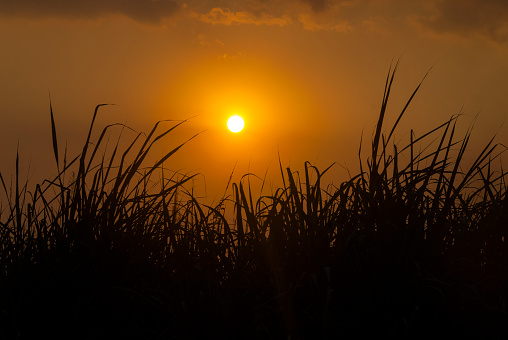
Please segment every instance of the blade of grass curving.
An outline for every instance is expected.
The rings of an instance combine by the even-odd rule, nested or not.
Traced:
[[[115,159],[116,155],[118,151],[120,140],[120,136],[117,140],[115,147],[110,157],[108,165],[105,168],[105,172],[103,166],[105,162],[104,155],[100,164],[101,168],[100,170],[101,176],[101,182],[100,180],[102,190],[99,190],[99,183],[97,183],[97,191],[99,195],[96,200],[98,205],[106,194],[106,192],[104,189],[109,181],[109,174],[113,167],[113,163]],[[116,197],[116,190],[118,187],[118,183],[122,176],[120,175],[122,166],[126,155],[139,136],[138,135],[125,153],[119,166],[119,173],[115,179],[113,179],[115,183],[112,190],[110,192],[111,197]],[[91,162],[97,150],[97,146],[94,150],[93,154],[87,167],[87,173],[91,165]],[[114,125],[122,125],[122,132],[125,127],[131,129],[123,124],[114,124],[106,126],[106,128],[110,127]],[[99,145],[102,138],[102,134],[97,145]],[[105,132],[104,128],[103,133]]]
[[[400,180],[401,174],[399,173],[398,166],[398,159],[399,153],[397,149],[397,147],[394,143],[393,148],[394,148],[393,155],[393,160],[392,179],[391,177],[392,183],[392,193],[399,199],[403,198],[402,197],[402,193]]]
[[[123,153],[120,162],[118,166],[118,171],[116,176],[114,180],[115,182],[111,191],[105,203],[106,204],[110,204],[115,202],[118,197],[122,197],[124,194],[124,192],[128,185],[131,178],[133,177],[137,170],[137,168],[133,169],[136,165],[135,161],[126,166],[124,171],[124,164],[126,163],[126,159],[132,149],[140,137],[144,133],[138,133],[131,143]],[[138,159],[140,151],[139,151],[135,159]],[[145,144],[147,143],[145,140]]]
[[[358,174],[350,179],[349,181],[342,183],[340,189],[338,190],[332,195],[330,197],[326,203],[322,210],[324,211],[328,211],[332,208],[331,207],[336,201],[339,196],[341,196],[341,202],[338,202],[344,207],[346,207],[347,199],[350,196],[346,195],[343,195],[343,193],[348,191],[352,189],[354,185],[355,180],[361,177],[361,174]]]
[[[415,144],[426,138],[437,131],[449,125],[452,121],[456,121],[457,119],[460,115],[454,115],[447,121],[441,124],[435,128],[419,137],[412,142]],[[405,150],[411,146],[411,144],[408,145],[400,150],[400,152],[404,152]]]
[[[142,134],[143,133],[139,133],[133,140],[131,143],[123,153],[120,162],[118,166],[118,170],[117,174],[115,178],[115,182],[113,186],[113,188],[110,193],[110,197],[112,198],[117,196],[119,192],[118,191],[119,188],[122,183],[127,175],[130,171],[132,164],[128,165],[125,170],[125,172],[123,167],[125,163],[126,158],[130,151],[134,146]]]
[[[434,153],[428,156],[434,156],[430,166],[426,168],[433,170],[438,162],[438,158],[441,152],[441,151],[445,150],[445,154],[442,160],[444,166],[439,173],[439,177],[436,190],[436,195],[439,196],[440,194],[440,185],[445,177],[445,171],[450,152],[452,149],[452,147],[456,145],[453,140],[455,133],[456,125],[456,121],[454,121],[449,135],[447,144],[443,147],[444,142],[450,128],[452,120],[450,120],[446,126],[441,138],[438,146]],[[427,176],[425,184],[425,188],[430,178],[431,176]],[[425,156],[422,160],[426,159]]]
[[[58,146],[56,128],[52,106],[51,100],[51,96],[50,98],[50,110],[51,124],[52,134],[53,150],[57,166],[58,172],[59,170],[59,157]]]
[[[363,129],[362,132],[360,136],[360,141],[358,153],[358,157],[360,169],[360,173],[359,175],[361,178],[361,182],[362,188],[364,191],[365,193],[366,189],[366,185],[367,181],[365,178],[365,173],[363,170],[363,163],[361,155],[362,146],[363,142]]]
[[[326,211],[328,210],[323,210],[323,206],[322,205],[323,201],[321,193],[321,178],[335,165],[335,161],[323,171],[321,172],[318,171],[317,167],[313,166],[312,167],[316,172],[318,175],[314,189],[315,192],[317,191],[318,194],[315,193],[316,199],[320,206],[319,210],[322,211]],[[314,208],[317,209],[317,206]]]
[[[390,132],[387,139],[385,144],[385,147],[390,140],[403,115],[404,115],[409,105],[420,88],[423,82],[429,73],[432,68],[430,68],[426,73],[410,97],[407,101],[403,109],[399,115]]]
[[[80,169],[78,173],[78,177],[80,175],[84,175],[85,165],[84,167],[84,162],[90,141],[91,135],[96,118],[100,107],[110,105],[115,105],[113,104],[100,104],[95,107],[95,108],[91,123],[88,132],[87,138],[85,143],[83,147],[83,149],[80,160]]]
[[[173,207],[173,210],[171,214],[169,212],[169,208],[167,202],[167,201],[171,202],[171,198],[170,196],[169,201],[163,193],[162,195],[162,199],[161,199],[163,207],[162,208],[162,213],[165,229],[167,230],[169,238],[172,241],[174,237],[174,230],[176,219],[176,197],[175,199],[175,203]],[[164,181],[164,177],[162,177],[162,181]]]
[[[386,151],[387,147],[387,143],[385,143],[385,136],[386,135],[382,134],[382,147],[383,149],[380,156],[380,163],[382,158],[383,162],[383,168],[380,175],[383,179],[384,183],[388,181],[388,169],[392,162],[392,158],[389,154],[388,156]]]
[[[259,196],[261,196],[265,185],[268,172],[268,166],[267,169],[266,168],[265,173],[262,180]]]
[[[154,166],[150,167],[149,171],[141,178],[143,179],[149,177],[153,172],[156,169],[175,153],[182,147],[190,141],[199,135],[201,133],[197,133],[186,141],[179,145],[169,152],[158,161],[156,163]]]
[[[188,192],[187,193],[191,199],[193,205],[198,212],[200,218],[196,220],[202,221],[206,221],[206,216],[200,205],[193,194]],[[197,242],[201,242],[201,233],[202,229],[201,227],[201,223],[195,223],[195,238]]]
[[[371,174],[377,174],[378,163],[377,160],[377,156],[381,134],[382,127],[385,115],[389,97],[395,74],[399,64],[400,58],[393,68],[393,72],[391,65],[387,75],[383,97],[382,103],[379,116],[378,121],[376,125],[376,130],[375,135],[372,142],[372,165]]]
[[[307,215],[312,214],[313,211],[311,201],[312,194],[311,189],[310,178],[308,168],[308,164],[307,160],[304,164],[304,169],[306,185],[305,184],[306,194],[306,201]]]
[[[101,177],[103,166],[103,162],[99,166],[99,170],[94,173],[93,177],[92,182],[88,190],[89,194],[85,202],[84,211],[92,213],[97,209],[100,202],[99,198],[104,194],[104,190],[100,190]]]
[[[108,164],[106,168],[106,170],[103,176],[102,185],[103,188],[105,188],[107,182],[109,177],[110,172],[113,167],[113,162],[117,153],[119,145],[119,140],[118,140],[113,151]]]
[[[237,163],[236,161],[231,172],[226,186],[225,191],[223,195],[223,197],[226,197],[226,195],[230,185],[231,185],[232,180],[233,176]]]
[[[15,171],[15,209],[16,229],[15,227],[16,232],[15,239],[16,248],[19,252],[21,249],[22,238],[21,213],[20,199],[19,182],[19,142],[18,145],[16,154]]]
[[[491,165],[492,159],[489,159],[488,163],[487,164],[487,174],[485,175],[482,170],[483,169],[479,169],[478,173],[480,174],[481,179],[483,183],[482,189],[484,189],[484,193],[483,202],[487,202],[489,198],[491,201],[495,201],[495,197],[492,191],[491,187],[493,183],[491,179],[492,175],[491,169]]]
[[[410,150],[410,164],[409,162],[410,168],[410,176],[411,190],[414,190],[416,185],[415,175],[414,170],[414,164],[415,160],[414,153],[414,133],[413,129],[411,129],[410,134],[410,146],[409,144]]]
[[[471,130],[468,130],[462,143],[455,161],[454,167],[451,173],[451,176],[449,180],[449,185],[446,192],[445,197],[446,200],[444,208],[449,208],[451,205],[455,196],[456,195],[452,195],[452,191],[456,191],[454,187],[455,178],[456,178],[459,172],[459,166],[462,160],[464,154],[466,150],[470,137]],[[442,209],[445,211],[448,209]]]
[[[137,172],[152,146],[153,146],[154,142],[166,135],[173,130],[178,126],[185,122],[184,121],[167,130],[163,133],[157,136],[146,148],[146,150],[140,150],[137,155],[125,177],[122,187],[119,192],[124,192],[132,179]],[[191,140],[196,137],[199,133],[198,133],[166,154],[160,161],[156,163],[146,175],[149,176],[159,165],[163,163],[184,145]],[[151,132],[149,136],[152,136],[159,122],[158,122]],[[143,145],[143,149],[148,142],[148,137]],[[143,176],[140,180],[143,180]]]
[[[477,172],[484,168],[488,164],[484,164],[485,160],[490,157],[493,152],[498,146],[498,144],[491,146],[495,137],[493,137],[485,147],[480,154],[475,160],[462,180],[459,184],[457,188],[457,192],[460,192],[474,176]]]
[[[242,182],[240,182],[239,191],[241,199],[243,210],[245,212],[248,231],[251,235],[251,236],[257,240],[259,239],[257,222],[255,216],[254,208],[253,204],[249,205]],[[251,189],[249,185],[249,192]],[[247,227],[245,231],[247,232]]]
[[[281,172],[281,176],[283,183],[283,187],[285,188],[287,187],[285,181],[284,170],[283,172],[282,164],[280,156],[280,150],[278,150],[278,159],[280,171]]]
[[[68,187],[66,187],[62,184],[60,182],[61,177],[65,174],[68,170],[80,157],[80,155],[78,155],[68,164],[64,166],[62,170],[57,174],[53,180],[46,180],[48,179],[43,180],[42,184],[46,184],[47,185],[42,192],[43,194],[52,187],[55,186],[59,187],[63,189],[68,189]],[[58,178],[58,184],[56,181]]]
[[[44,195],[45,191],[50,187],[45,188],[45,190],[41,190],[41,186],[38,184],[36,184],[35,194],[34,195],[39,198],[38,199],[42,200],[43,206],[44,208],[39,210],[34,216],[35,219],[39,219],[39,217],[43,214],[47,214],[51,215],[50,221],[51,220],[56,220],[57,218],[53,211],[53,209],[51,209],[51,205],[56,199],[61,198],[63,197],[61,196],[56,196],[52,198],[49,202],[46,199]],[[54,185],[58,186],[59,184],[58,183],[54,183]],[[36,196],[38,192],[39,196]],[[63,189],[64,189],[68,189],[64,187]],[[60,192],[64,191],[66,190],[63,190]],[[47,218],[42,218],[45,219]]]
[[[106,133],[111,127],[118,126],[122,126],[122,132],[124,128],[127,128],[133,131],[135,131],[134,130],[124,124],[118,123],[113,123],[115,124],[110,124],[105,127],[102,131],[97,142],[95,144],[94,151],[93,149],[92,154],[90,157],[86,168],[85,173],[88,173],[90,169],[92,163]],[[121,136],[120,136],[117,141],[117,146],[119,142],[121,137]]]
[[[252,195],[252,191],[251,182],[250,183],[251,176],[249,175],[245,177],[247,178],[247,179],[249,199],[251,212],[254,214],[254,207]],[[243,195],[242,197],[245,196],[243,191],[243,187],[241,184],[240,188]],[[257,224],[256,224],[252,226],[256,228],[257,231]],[[250,162],[249,160],[249,164],[248,168],[250,168]],[[252,223],[252,217],[250,220],[251,220]],[[254,222],[255,224],[255,220],[254,218]],[[247,206],[246,210],[248,208]],[[249,218],[248,221],[249,223]]]
[[[400,153],[410,147],[411,160],[409,164],[400,172],[403,173],[409,172],[411,180],[411,188],[416,188],[417,182],[423,181],[422,185],[418,188],[419,193],[424,193],[435,171],[441,170],[441,177],[443,176],[446,168],[446,161],[448,158],[448,153],[453,145],[455,145],[452,140],[453,138],[453,130],[450,136],[447,146],[443,147],[443,144],[448,133],[449,128],[453,119],[451,119],[431,131],[434,132],[444,127],[445,129],[442,135],[437,149],[431,153],[422,157],[423,152],[431,145],[426,147],[415,156],[414,151],[414,147],[417,142],[430,135],[430,133],[426,133],[424,137],[423,135],[415,140],[411,131],[410,144],[403,148],[399,153]],[[432,156],[431,164],[425,167],[425,170],[423,178],[420,176],[416,177],[417,174],[422,174],[419,168],[420,163]],[[438,159],[441,151],[447,150],[443,161],[439,161]],[[439,192],[440,182],[438,178],[437,189]],[[437,168],[441,163],[445,163],[442,168]],[[440,195],[436,194],[435,197]],[[415,170],[415,165],[417,166]]]
[[[289,167],[285,170],[287,170],[290,190],[290,197],[293,202],[293,206],[295,207],[295,213],[299,213],[298,214],[300,218],[299,220],[301,224],[300,225],[301,230],[303,231],[303,224],[307,219],[307,217],[304,211],[302,203],[300,199],[299,194],[300,193],[297,188],[293,175]]]
[[[110,105],[108,104],[100,104],[95,107],[93,116],[92,121],[89,128],[87,138],[85,143],[81,154],[79,158],[79,167],[76,180],[75,191],[75,199],[73,201],[74,206],[73,211],[81,211],[82,203],[83,203],[82,198],[86,200],[86,187],[85,183],[86,179],[85,160],[93,128],[98,111],[101,106]]]
[[[188,176],[172,185],[166,188],[159,193],[152,194],[144,193],[142,197],[143,199],[150,198],[156,198],[160,196],[162,194],[166,195],[170,193],[177,188],[182,187],[186,183],[191,180],[195,178],[198,174],[193,174],[195,175]],[[134,202],[139,200],[140,198],[137,197],[136,190],[139,190],[140,186],[136,186],[127,196],[132,198],[125,198],[125,202]],[[193,193],[189,193],[190,196]],[[144,179],[147,180],[147,178]]]
[[[6,196],[7,201],[10,207],[12,206],[11,199],[10,194],[9,196],[9,191],[8,191],[6,186],[5,183],[2,173],[0,171],[0,180],[2,184],[3,189]]]
[[[230,243],[233,239],[230,226],[224,215],[218,209],[208,205],[204,205],[206,208],[211,210],[219,219],[223,223],[224,227],[225,243],[230,246],[233,246]],[[234,254],[234,252],[231,253]]]
[[[161,120],[156,123],[146,138],[139,151],[133,163],[134,164],[138,164],[134,167],[137,169],[147,155],[149,151],[155,142],[169,133],[188,120],[180,121],[179,123],[163,132],[163,133],[158,135],[154,140],[151,140],[158,127],[160,123],[165,122],[174,121],[172,120]]]
[[[443,165],[438,174],[438,179],[434,191],[434,195],[430,211],[432,216],[437,216],[440,209],[441,195],[443,188],[444,183],[448,182],[447,177],[447,173],[446,171],[450,152],[455,144],[453,140],[455,134],[456,124],[456,119],[452,124],[452,120],[449,120],[441,139],[437,149],[432,155],[434,156],[431,165],[427,168],[433,169],[438,163],[437,159],[441,151],[445,150],[445,154],[442,161]],[[427,175],[424,180],[423,188],[426,189],[430,180],[432,176]],[[442,147],[449,130],[451,125],[451,129],[446,146]]]
[[[233,187],[235,195],[235,200],[236,220],[236,224],[238,236],[237,235],[238,240],[238,244],[239,246],[237,250],[242,249],[245,243],[245,236],[243,227],[243,223],[241,202],[241,198],[239,194],[238,185],[235,183],[233,183]],[[242,256],[237,253],[237,257]]]

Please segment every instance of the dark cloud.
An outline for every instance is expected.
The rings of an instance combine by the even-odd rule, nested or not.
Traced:
[[[334,4],[338,4],[346,2],[356,2],[361,0],[350,1],[352,0],[212,0],[187,0],[186,2],[189,6],[189,7],[201,12],[208,11],[213,8],[226,8],[232,11],[247,11],[254,14],[260,14],[278,16],[293,9],[299,5],[304,4],[311,10],[316,13],[324,11],[331,8]]]
[[[0,0],[0,15],[27,17],[52,17],[75,18],[87,18],[92,19],[114,14],[122,14],[138,21],[158,23],[162,18],[170,16],[181,6],[174,0]]]
[[[314,12],[321,12],[328,8],[329,2],[329,0],[301,0],[304,2],[308,4]]]
[[[381,25],[394,27],[408,24],[407,20],[416,21],[426,29],[439,33],[452,33],[466,37],[480,35],[499,42],[508,41],[508,0],[417,0],[411,1],[389,0],[380,1],[376,0],[0,0],[0,16],[10,16],[34,18],[57,17],[72,19],[94,19],[110,15],[121,14],[141,22],[158,23],[164,18],[171,17],[181,6],[186,6],[189,13],[203,21],[211,23],[262,24],[274,24],[282,26],[304,20],[305,28],[320,29],[340,28],[341,32],[367,23],[372,27]]]
[[[438,33],[453,33],[465,36],[470,36],[476,34],[482,35],[497,41],[504,41],[508,40],[508,1],[504,0],[439,0],[433,2],[431,14],[421,18],[420,22]]]

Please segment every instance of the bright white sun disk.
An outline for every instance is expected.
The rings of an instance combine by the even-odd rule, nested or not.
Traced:
[[[244,127],[244,121],[241,116],[236,115],[234,115],[230,117],[227,122],[227,126],[229,130],[235,133],[240,132]]]

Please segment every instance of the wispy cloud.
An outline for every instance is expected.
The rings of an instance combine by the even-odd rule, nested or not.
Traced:
[[[203,11],[203,5],[198,11],[198,6],[189,5],[191,16],[203,22],[215,25],[219,24],[222,25],[245,24],[287,26],[294,24],[300,24],[304,29],[314,31],[329,31],[346,32],[352,30],[352,26],[340,11],[344,6],[348,7],[352,6],[351,1],[341,0],[301,0],[297,1],[285,0],[245,0],[235,2],[221,1],[221,7],[215,7]],[[365,2],[365,0],[359,2]]]
[[[313,16],[307,13],[303,13],[299,15],[299,20],[302,24],[304,29],[316,32],[319,31],[329,31],[344,32],[348,32],[353,30],[353,28],[347,20],[343,20],[338,22],[323,22],[318,20]]]
[[[223,61],[236,61],[246,57],[244,52],[237,52],[233,54],[224,53],[218,56],[217,57],[218,60]]]
[[[274,17],[266,14],[258,15],[244,11],[234,12],[228,9],[214,8],[209,12],[204,14],[193,12],[192,15],[200,21],[214,25],[218,24],[222,25],[243,24],[266,25],[270,25],[285,26],[292,22],[288,16],[278,17]]]

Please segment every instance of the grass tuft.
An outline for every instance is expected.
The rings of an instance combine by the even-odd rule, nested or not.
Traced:
[[[33,192],[20,182],[18,156],[13,194],[0,174],[7,207],[0,212],[0,326],[1,338],[25,339],[43,335],[81,339],[130,337],[184,339],[211,337],[263,339],[269,338],[326,339],[387,335],[398,338],[427,337],[436,334],[455,337],[502,338],[508,336],[506,301],[508,297],[508,248],[506,242],[508,202],[504,170],[495,168],[503,148],[490,140],[469,166],[463,165],[472,130],[456,139],[456,115],[419,137],[411,130],[407,146],[392,143],[393,133],[422,84],[418,85],[386,136],[383,128],[398,61],[388,73],[379,117],[366,160],[359,149],[360,172],[338,186],[322,187],[326,173],[306,161],[302,173],[280,165],[283,186],[268,195],[255,195],[250,186],[251,173],[231,185],[231,193],[213,206],[200,203],[189,186],[194,176],[171,171],[166,165],[194,136],[150,164],[150,150],[185,122],[173,122],[169,128],[160,127],[170,122],[158,122],[147,135],[140,133],[126,143],[119,140],[110,148],[105,141],[110,129],[129,130],[122,124],[105,126],[93,140],[95,119],[104,104],[96,106],[81,154],[60,165],[55,119],[49,102],[53,148],[58,175],[35,186]],[[228,206],[233,206],[235,219],[231,222],[226,218]]]

